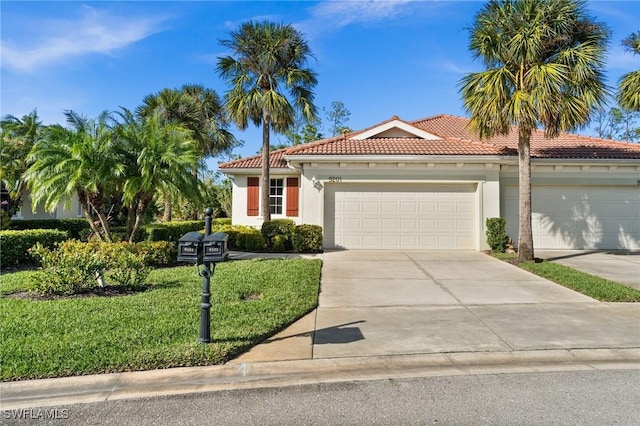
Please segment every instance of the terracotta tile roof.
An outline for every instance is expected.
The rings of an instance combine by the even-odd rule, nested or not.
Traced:
[[[225,163],[220,164],[219,168],[226,169],[236,169],[261,168],[262,160],[261,154],[259,154],[254,156],[243,158]],[[281,150],[271,151],[269,161],[271,169],[284,168],[288,168],[287,163],[284,159],[284,154],[287,149],[279,149]]]
[[[552,139],[545,138],[543,131],[538,130],[533,132],[531,139],[531,157],[536,158],[582,159],[640,159],[640,144],[636,144],[605,139],[577,135],[575,134],[563,133]],[[473,135],[467,128],[469,120],[465,118],[447,115],[440,115],[434,117],[418,120],[412,123],[416,127],[442,137],[460,137],[479,141],[478,137]],[[499,146],[503,146],[517,153],[518,137],[517,128],[515,126],[508,136],[496,136],[484,142]]]
[[[400,120],[395,116],[388,120],[366,129],[352,133],[272,152],[270,162],[272,168],[286,168],[285,155],[293,157],[297,155],[445,155],[494,155],[517,156],[518,135],[516,128],[507,136],[498,136],[482,141],[468,130],[468,118],[445,115],[439,115],[410,122]],[[544,138],[544,131],[534,131],[531,140],[531,158],[584,159],[640,159],[640,144],[635,144],[564,133],[553,139]],[[398,120],[439,137],[439,140],[427,140],[419,138],[406,138],[396,137],[386,138],[352,139],[353,137],[394,120]],[[251,157],[223,164],[219,167],[224,169],[237,168],[260,168],[261,157],[257,155]]]

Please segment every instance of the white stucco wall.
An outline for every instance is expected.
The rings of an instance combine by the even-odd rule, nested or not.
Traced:
[[[513,159],[505,160],[502,165],[494,159],[485,163],[470,162],[416,163],[386,162],[364,162],[302,163],[296,165],[300,176],[299,210],[301,217],[293,218],[297,223],[313,224],[325,227],[325,188],[327,184],[336,185],[343,183],[434,183],[476,183],[476,196],[475,246],[477,250],[489,249],[486,243],[486,219],[494,217],[504,217],[504,187],[518,184],[518,167]],[[578,164],[547,161],[532,165],[532,185],[619,185],[638,188],[640,166],[622,162],[618,165],[614,162],[603,165]],[[236,174],[233,183],[233,223],[259,227],[262,223],[262,217],[246,217],[247,185],[247,174]],[[292,175],[274,174],[273,177],[286,177]],[[259,176],[258,172],[249,176]],[[518,225],[511,223],[511,228]]]
[[[34,211],[30,194],[27,191],[23,196],[23,203],[21,208],[12,219],[17,220],[42,219],[65,219],[82,217],[82,213],[80,207],[77,195],[75,193],[72,197],[70,207],[66,208],[63,204],[59,204],[54,212],[46,212],[43,206],[39,205]]]
[[[261,214],[257,216],[247,216],[247,187],[248,177],[260,177],[259,171],[258,173],[229,175],[232,179],[232,224],[237,225],[245,225],[260,228],[263,222],[263,218]],[[300,216],[286,216],[286,178],[298,176],[295,171],[285,174],[272,171],[270,175],[270,179],[285,179],[285,185],[283,199],[283,214],[272,214],[271,219],[292,219],[298,224],[302,223]],[[262,186],[260,186],[258,191],[262,191]],[[298,211],[301,212],[301,203]],[[302,189],[299,196],[302,197]],[[259,207],[259,212],[261,212],[261,207]]]

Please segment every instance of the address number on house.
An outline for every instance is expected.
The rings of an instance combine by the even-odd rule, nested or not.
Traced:
[[[340,176],[329,176],[328,178],[329,182],[334,183],[338,183],[342,182],[343,178]]]

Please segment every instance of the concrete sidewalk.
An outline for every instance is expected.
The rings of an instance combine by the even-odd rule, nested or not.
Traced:
[[[388,252],[366,251],[324,252],[319,307],[282,332],[225,365],[38,380],[0,384],[1,409],[47,406],[158,395],[298,384],[403,377],[584,369],[640,369],[640,304],[601,303],[533,275],[516,267],[476,252],[400,251]]]

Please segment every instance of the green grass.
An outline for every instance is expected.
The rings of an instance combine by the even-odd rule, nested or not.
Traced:
[[[635,289],[616,282],[586,273],[561,264],[545,260],[541,262],[522,262],[518,264],[519,267],[539,276],[547,279],[568,288],[600,301],[607,302],[640,302],[640,290]],[[492,255],[501,260],[510,260],[515,259],[516,254],[493,253]]]
[[[256,260],[229,262],[218,265],[211,283],[211,344],[198,344],[202,283],[193,266],[152,271],[148,281],[152,284],[148,290],[133,295],[52,300],[37,300],[0,297],[0,376],[3,381],[185,366],[209,365],[223,363],[268,337],[313,309],[317,304],[321,262],[317,260],[294,259],[290,260]],[[0,275],[0,294],[22,290],[31,271]]]

